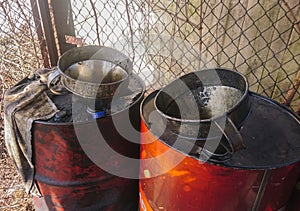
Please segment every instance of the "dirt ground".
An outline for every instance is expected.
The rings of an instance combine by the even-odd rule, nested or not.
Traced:
[[[32,203],[32,197],[25,192],[23,188],[23,184],[19,175],[15,168],[13,163],[9,156],[8,156],[4,141],[3,105],[3,99],[5,90],[17,83],[18,81],[27,76],[42,66],[41,56],[38,50],[38,40],[33,43],[30,28],[26,25],[21,25],[11,26],[16,30],[4,32],[4,28],[1,28],[0,33],[0,110],[0,182],[0,211],[29,211],[34,210]],[[7,26],[9,20],[15,21],[16,25],[20,20],[20,13],[16,14],[9,14],[0,17],[0,21],[4,22]],[[7,11],[14,12],[10,9],[11,4],[6,4],[7,8]],[[19,19],[14,19],[16,17]]]
[[[0,185],[0,211],[29,211],[34,210],[32,203],[32,196],[29,195],[24,191],[23,184],[19,175],[15,168],[15,167],[7,152],[5,145],[4,136],[3,108],[3,99],[5,90],[13,85],[18,81],[23,78],[31,72],[29,71],[21,71],[16,68],[10,64],[5,64],[0,58],[0,123]],[[5,52],[9,47],[1,44],[0,52]],[[12,50],[11,55],[5,55],[9,58],[13,57],[14,52]]]
[[[16,170],[14,165],[7,152],[4,141],[4,134],[3,111],[3,95],[4,87],[0,91],[0,110],[1,114],[0,121],[0,182],[0,211],[30,211],[34,210],[32,202],[32,196],[27,194],[24,190],[22,181],[17,171]]]

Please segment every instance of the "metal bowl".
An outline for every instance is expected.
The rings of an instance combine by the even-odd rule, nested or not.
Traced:
[[[124,54],[112,48],[101,46],[85,46],[71,49],[66,52],[59,58],[58,65],[58,69],[54,76],[60,75],[60,80],[65,88],[76,95],[86,98],[99,98],[103,99],[112,97],[118,87],[122,83],[127,83],[129,77],[132,73],[133,66],[131,60]]]
[[[187,138],[193,138],[199,140],[206,140],[210,138],[216,138],[220,135],[226,137],[231,152],[239,150],[243,148],[243,142],[238,130],[242,125],[250,111],[250,106],[247,80],[244,76],[234,71],[220,68],[214,69],[206,69],[187,74],[175,80],[160,90],[154,100],[155,109],[162,118],[165,119],[167,129],[179,136]]]

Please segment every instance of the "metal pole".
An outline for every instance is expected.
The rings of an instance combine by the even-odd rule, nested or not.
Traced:
[[[46,0],[37,0],[40,10],[40,15],[42,22],[46,40],[48,51],[50,59],[51,66],[55,66],[57,64],[58,58],[57,46],[55,40],[53,26],[51,19],[48,1]]]
[[[50,0],[50,6],[51,10],[50,11],[53,18],[53,27],[57,44],[58,52],[59,57],[61,55],[66,51],[72,48],[77,47],[75,46],[77,45],[68,43],[66,39],[66,36],[70,36],[75,37],[75,32],[73,19],[72,15],[71,2],[70,0]]]
[[[35,26],[38,37],[40,48],[43,60],[44,67],[50,67],[50,63],[48,54],[46,41],[44,35],[43,29],[41,23],[41,19],[38,6],[38,2],[35,0],[30,0],[31,7],[33,15]]]

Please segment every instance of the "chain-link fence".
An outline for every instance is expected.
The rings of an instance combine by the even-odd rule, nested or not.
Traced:
[[[39,23],[37,19],[34,18],[30,1],[24,0],[18,0],[14,1],[8,0],[2,0],[0,3],[0,57],[0,93],[1,97],[0,108],[1,113],[0,122],[0,150],[1,154],[0,161],[0,210],[8,211],[15,210],[33,210],[31,201],[31,197],[24,192],[21,180],[7,154],[4,144],[3,107],[3,99],[4,91],[21,79],[38,69],[44,66],[40,48],[40,44],[35,25]]]
[[[299,0],[257,0],[252,1],[244,0],[208,1],[186,0],[150,0],[146,1],[136,0],[131,1],[125,0],[87,1],[71,0],[76,36],[83,39],[83,44],[95,44],[113,46],[130,55],[136,65],[136,71],[147,81],[151,88],[158,88],[175,78],[187,72],[204,67],[214,67],[219,66],[237,70],[247,76],[251,90],[277,100],[297,110],[300,103],[299,97],[300,63],[300,14]]]
[[[299,110],[300,101],[299,97],[300,73],[300,7],[299,0],[212,0],[208,1],[188,0],[131,0],[91,0],[87,1],[77,0],[64,1],[70,6],[77,44],[88,45],[92,44],[111,46],[116,48],[129,55],[134,62],[134,70],[145,80],[149,90],[157,89],[183,74],[206,67],[215,67],[219,66],[237,70],[247,76],[251,90],[272,98],[291,107],[295,111]],[[37,14],[38,7],[34,3],[39,1],[31,0],[1,0],[0,5],[0,73],[0,92],[2,101],[4,91],[14,83],[47,63],[43,32],[48,28],[41,24]],[[1,151],[0,172],[1,181],[0,190],[0,210],[31,210],[30,197],[23,193],[19,178],[9,160],[3,144],[3,125],[1,120],[0,130],[1,134],[0,147]],[[50,1],[57,5],[61,1]],[[52,10],[52,15],[59,14]],[[53,38],[58,39],[57,33]]]

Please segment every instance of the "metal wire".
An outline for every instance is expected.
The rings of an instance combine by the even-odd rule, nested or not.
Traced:
[[[14,167],[13,164],[8,155],[4,144],[3,107],[3,103],[2,101],[5,90],[10,87],[18,81],[43,66],[43,62],[38,38],[30,2],[26,0],[10,1],[6,0],[0,2],[0,68],[0,110],[1,114],[0,121],[0,176],[1,180],[0,191],[0,210],[6,211],[19,210],[33,210],[32,202],[32,197],[25,193],[21,180]]]
[[[83,39],[83,45],[92,44],[98,44],[116,47],[120,50],[129,54],[136,64],[136,70],[145,80],[151,89],[159,88],[182,74],[204,67],[215,67],[219,66],[236,70],[246,75],[249,81],[251,90],[272,98],[290,107],[296,111],[299,104],[300,47],[299,2],[295,0],[291,1],[282,0],[272,1],[249,1],[245,0],[229,1],[203,1],[183,0],[165,1],[151,0],[145,1],[135,0],[131,1],[123,0],[92,1],[88,3],[78,0],[71,0],[76,36]]]
[[[251,90],[272,98],[288,106],[295,111],[300,111],[300,21],[300,7],[299,0],[228,0],[224,1],[218,0],[145,0],[109,0],[95,1],[70,0],[76,36],[85,45],[100,45],[111,46],[127,54],[134,61],[134,71],[144,79],[150,91],[162,87],[174,79],[186,73],[206,67],[221,67],[233,69],[247,75]],[[38,39],[38,31],[37,26],[40,20],[33,17],[32,6],[29,0],[2,0],[0,4],[0,93],[2,100],[4,90],[22,78],[43,66],[42,54],[41,47],[42,38]],[[20,181],[10,163],[3,143],[3,121],[1,120],[0,130],[1,134],[0,147],[2,152],[1,157],[1,170],[0,205],[0,210],[29,210],[33,209],[28,201],[30,197],[20,192],[20,188],[14,188],[12,184],[17,187]]]

